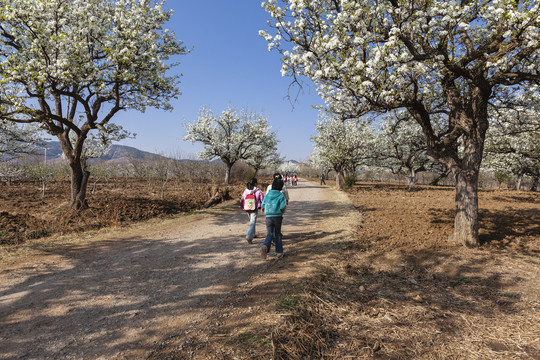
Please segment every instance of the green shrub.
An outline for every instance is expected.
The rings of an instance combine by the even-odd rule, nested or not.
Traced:
[[[347,188],[352,188],[355,184],[356,180],[356,176],[353,174],[349,174],[351,175],[347,175],[344,180],[344,187]]]

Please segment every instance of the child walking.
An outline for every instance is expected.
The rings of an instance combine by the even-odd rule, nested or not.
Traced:
[[[249,220],[249,226],[248,231],[246,237],[247,242],[251,244],[254,237],[255,237],[257,214],[258,216],[258,209],[260,208],[264,198],[264,193],[257,186],[257,178],[252,178],[247,184],[245,189],[242,195],[241,202],[241,206],[243,210],[247,213]]]
[[[275,178],[272,184],[272,187],[264,198],[262,203],[261,208],[266,217],[266,222],[267,234],[264,243],[261,247],[261,258],[266,260],[267,254],[270,250],[273,241],[275,244],[275,249],[278,260],[283,257],[283,250],[281,229],[283,216],[286,208],[286,198],[281,192],[284,183],[281,178]]]

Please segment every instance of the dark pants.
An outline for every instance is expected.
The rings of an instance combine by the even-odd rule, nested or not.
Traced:
[[[276,216],[274,217],[266,217],[266,221],[267,235],[264,241],[264,247],[265,245],[269,252],[273,241],[275,244],[275,250],[277,254],[283,253],[282,237],[281,230],[283,216]]]

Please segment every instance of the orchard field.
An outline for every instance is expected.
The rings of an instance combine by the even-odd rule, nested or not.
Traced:
[[[335,262],[329,260],[319,276],[309,283],[303,309],[312,311],[311,317],[339,331],[339,345],[333,347],[331,359],[346,358],[347,354],[386,359],[536,359],[540,358],[540,238],[540,196],[538,192],[484,189],[479,192],[481,247],[472,249],[445,241],[453,231],[454,211],[454,188],[421,186],[411,192],[396,184],[361,183],[356,185],[348,195],[364,219],[358,228],[356,238],[351,240],[344,253],[336,254]],[[305,317],[298,323],[307,324]]]
[[[462,358],[475,359],[540,359],[540,328],[538,321],[540,310],[540,196],[539,192],[485,189],[480,191],[480,247],[472,249],[445,241],[453,229],[454,190],[450,187],[419,186],[413,191],[407,191],[406,186],[388,183],[359,182],[346,193],[362,218],[351,238],[342,238],[340,244],[333,244],[319,263],[317,272],[301,283],[284,282],[280,304],[288,303],[287,316],[280,316],[271,329],[258,326],[257,315],[253,317],[251,332],[230,339],[208,339],[203,328],[199,337],[190,339],[190,351],[197,349],[198,358],[214,358],[215,354],[242,354],[238,358],[266,358],[272,354],[278,359],[341,359],[345,358],[432,359]],[[211,186],[186,182],[169,183],[162,196],[161,189],[133,179],[118,179],[97,185],[95,192],[89,194],[89,209],[79,214],[67,210],[68,181],[51,184],[42,200],[40,186],[32,183],[0,184],[0,228],[3,256],[31,246],[38,236],[52,236],[107,227],[126,226],[135,222],[199,209],[217,190]],[[227,201],[237,203],[244,186],[238,183],[229,187]],[[277,311],[274,300],[262,298],[270,311]],[[167,348],[155,350],[154,359],[167,355]],[[282,271],[296,271],[286,259]],[[232,322],[235,316],[231,315],[219,323]],[[313,256],[320,256],[320,249],[313,249]],[[261,188],[267,184],[261,179]],[[292,243],[295,239],[284,239]]]
[[[77,231],[87,231],[113,226],[124,226],[136,222],[158,217],[163,217],[199,209],[214,195],[219,188],[206,183],[174,181],[168,184],[161,191],[161,185],[138,178],[118,178],[96,184],[95,189],[90,184],[88,197],[89,209],[80,212],[69,209],[69,180],[51,182],[46,186],[45,196],[42,196],[42,185],[38,182],[15,182],[10,185],[4,183],[0,183],[0,244],[18,244],[27,240],[44,236],[65,234]],[[227,192],[226,198],[238,198],[243,190],[243,185],[234,185],[222,190]]]

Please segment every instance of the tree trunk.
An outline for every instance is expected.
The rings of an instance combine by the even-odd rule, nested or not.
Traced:
[[[410,168],[409,170],[408,183],[408,190],[411,191],[414,189],[416,182],[416,173],[414,168]]]
[[[488,106],[492,91],[492,86],[486,81],[477,78],[477,84],[471,84],[467,92],[462,94],[456,81],[464,75],[452,70],[446,73],[441,84],[445,93],[449,111],[448,123],[451,131],[441,139],[434,130],[431,122],[432,118],[427,108],[422,105],[415,105],[408,109],[423,129],[427,147],[427,156],[447,166],[455,177],[455,217],[454,232],[448,240],[459,242],[468,246],[479,246],[478,229],[478,180],[484,147],[485,137],[489,126],[488,117]]]
[[[338,190],[342,190],[343,188],[344,180],[344,176],[343,171],[337,171],[336,174],[336,187]]]
[[[61,145],[63,152],[69,163],[71,175],[71,208],[77,210],[83,209],[88,207],[86,196],[90,173],[86,168],[86,158],[82,156],[83,146],[88,130],[79,133],[74,146],[69,138],[69,130],[57,135]]]
[[[464,245],[469,246],[479,246],[478,227],[478,185],[479,165],[478,168],[473,168],[465,170],[459,171],[456,176],[455,211],[455,220],[454,231],[449,240],[459,242]]]
[[[517,176],[516,186],[516,190],[519,191],[521,190],[521,186],[524,175],[523,172],[520,172]]]
[[[537,176],[533,178],[533,181],[531,186],[530,191],[537,191],[537,189],[539,181],[539,177]]]
[[[89,207],[86,200],[87,188],[90,172],[83,168],[84,164],[80,161],[74,161],[70,162],[71,178],[71,208],[77,210]]]
[[[479,228],[478,219],[478,181],[484,146],[485,136],[487,129],[487,121],[481,121],[481,118],[487,119],[487,111],[480,112],[484,115],[477,118],[477,126],[473,126],[469,125],[462,137],[463,143],[461,161],[456,162],[455,166],[451,168],[455,178],[455,216],[454,233],[449,239],[470,247],[474,247],[480,245],[478,233]],[[459,121],[465,123],[468,118],[471,124],[475,123],[471,118],[466,116]],[[487,109],[480,101],[476,103],[478,108]]]
[[[226,163],[226,170],[225,181],[225,185],[229,185],[230,181],[231,171],[233,164]]]

